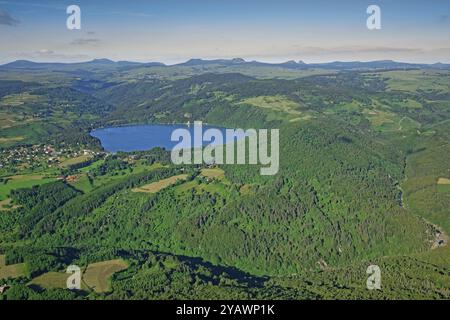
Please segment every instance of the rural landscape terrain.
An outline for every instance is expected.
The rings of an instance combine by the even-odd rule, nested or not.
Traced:
[[[450,299],[450,249],[447,241],[450,230],[450,65],[400,63],[388,60],[369,62],[343,62],[308,64],[298,61],[276,64],[237,59],[217,60],[194,59],[175,65],[97,59],[80,63],[42,63],[20,60],[0,66],[0,300],[39,299]],[[280,132],[280,171],[274,176],[260,176],[258,167],[250,165],[173,165],[168,150],[160,148],[144,151],[110,153],[89,133],[94,129],[124,125],[188,123],[199,121],[224,128],[278,128]],[[82,281],[81,290],[67,290],[68,265],[81,267]],[[366,269],[375,264],[381,269],[381,290],[368,290]]]

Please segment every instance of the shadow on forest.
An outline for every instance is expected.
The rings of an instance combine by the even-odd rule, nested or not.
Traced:
[[[250,274],[243,271],[239,269],[233,267],[218,265],[214,265],[213,263],[206,261],[199,257],[193,257],[173,254],[169,252],[163,252],[150,250],[145,252],[146,253],[150,252],[155,255],[160,256],[173,256],[181,262],[186,264],[194,269],[199,266],[202,266],[208,269],[214,275],[212,276],[218,277],[224,274],[237,281],[238,283],[246,285],[248,287],[259,288],[264,286],[265,281],[267,281],[269,277],[261,277]],[[130,255],[130,253],[125,251],[118,254],[124,257]],[[208,281],[217,282],[214,284],[218,284],[218,280],[206,279]]]

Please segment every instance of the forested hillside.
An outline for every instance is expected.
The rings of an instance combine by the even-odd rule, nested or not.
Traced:
[[[22,64],[0,68],[0,210],[0,284],[9,284],[6,299],[170,299],[174,298],[215,299],[284,298],[288,299],[373,298],[415,299],[450,299],[450,257],[447,235],[450,231],[450,74],[447,70],[424,66],[398,70],[390,63],[381,67],[333,66],[315,66],[316,75],[301,66],[259,65],[219,61],[199,67],[199,61],[177,66],[145,65],[97,61],[89,64],[72,66]],[[172,165],[167,150],[157,149],[140,152],[109,154],[89,133],[92,129],[115,125],[145,123],[191,123],[198,120],[230,128],[280,128],[280,170],[276,176],[260,176],[258,167],[247,165]],[[82,265],[85,279],[81,291],[65,290],[65,268],[71,264]],[[366,290],[367,265],[379,264],[383,275],[383,290]],[[111,264],[114,271],[105,279],[98,279],[105,289],[92,285],[92,269],[106,274],[98,263]]]

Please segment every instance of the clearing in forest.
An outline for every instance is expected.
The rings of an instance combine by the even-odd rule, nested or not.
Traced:
[[[223,170],[219,168],[206,168],[201,170],[201,175],[205,177],[206,178],[222,180],[225,178],[225,174]]]
[[[4,182],[0,183],[0,200],[6,200],[9,196],[11,190],[15,189],[26,188],[30,188],[36,185],[40,185],[51,182],[57,180],[54,178],[46,177],[42,175],[31,174],[29,175],[19,175],[7,177],[3,178]]]
[[[20,264],[6,265],[0,265],[0,279],[16,278],[21,276],[25,276],[26,272],[25,273],[26,268],[24,263],[18,263]],[[4,262],[4,257],[3,259],[3,264]]]
[[[450,179],[446,178],[439,178],[437,184],[442,185],[450,185]]]
[[[49,289],[62,288],[66,288],[67,286],[67,279],[70,275],[70,274],[62,272],[47,272],[33,279],[29,284],[34,285],[36,285],[42,288]]]
[[[113,260],[105,261],[89,264],[83,275],[83,280],[86,285],[98,293],[107,292],[110,290],[110,279],[113,274],[120,271],[124,270],[128,268],[128,264],[124,260],[120,259]]]
[[[174,176],[154,182],[132,190],[133,192],[154,193],[155,193],[163,189],[176,183],[177,181],[182,180],[186,180],[188,176],[187,174],[183,174],[175,176]]]
[[[279,111],[294,115],[299,115],[302,113],[298,110],[299,104],[281,95],[277,95],[275,96],[260,96],[247,98],[241,101],[240,104],[247,104],[252,106],[257,107],[274,110],[275,111]]]

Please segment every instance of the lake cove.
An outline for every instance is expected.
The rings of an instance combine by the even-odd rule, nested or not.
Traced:
[[[127,152],[151,150],[156,147],[164,148],[171,151],[174,146],[180,147],[179,142],[175,141],[171,141],[171,135],[174,130],[181,128],[188,129],[193,135],[194,131],[194,126],[190,126],[181,124],[168,125],[162,124],[150,124],[146,125],[136,125],[102,128],[91,131],[90,135],[99,139],[103,147],[106,151],[114,153],[120,151]],[[218,129],[225,135],[226,128],[204,125],[203,127],[205,130],[210,129]],[[195,147],[200,147],[194,140],[191,144]],[[211,142],[206,142],[202,145],[211,144]],[[187,143],[186,147],[191,147]]]
[[[203,315],[204,318],[208,317],[211,307],[196,307],[186,306],[184,303],[183,306],[177,307],[176,315]]]

